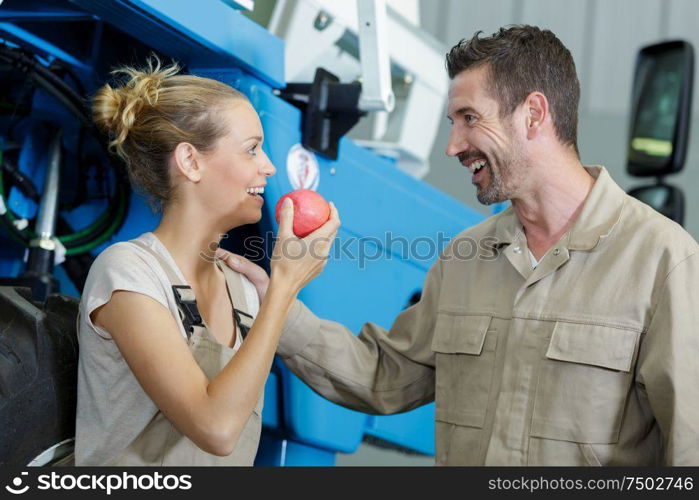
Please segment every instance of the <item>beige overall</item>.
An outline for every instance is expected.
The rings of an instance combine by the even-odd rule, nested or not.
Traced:
[[[261,414],[265,390],[261,390],[257,403],[244,428],[232,453],[222,457],[207,453],[177,430],[161,411],[157,412],[146,426],[122,453],[105,465],[118,466],[252,466],[259,444],[261,428]],[[188,336],[188,345],[197,363],[210,380],[214,378],[235,354],[241,345],[240,341],[252,324],[254,318],[245,311],[254,311],[246,300],[241,276],[226,266],[217,262],[218,267],[224,272],[228,293],[232,302],[236,327],[236,341],[233,348],[219,344],[198,315],[193,291],[177,277],[175,270],[157,253],[147,246],[138,241],[131,241],[149,252],[158,260],[173,286],[173,293],[182,299],[178,304],[180,312],[180,319]],[[186,307],[182,303],[194,304],[195,321],[187,321]],[[54,464],[55,465],[73,465],[73,454]]]

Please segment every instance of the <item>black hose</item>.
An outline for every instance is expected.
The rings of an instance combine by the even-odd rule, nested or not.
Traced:
[[[13,185],[20,189],[23,195],[38,203],[39,198],[39,194],[31,180],[24,176],[24,174],[5,158],[0,167],[9,175]]]
[[[65,248],[82,249],[90,242],[95,241],[110,227],[114,233],[118,230],[126,219],[126,210],[118,210],[123,205],[128,206],[131,192],[128,186],[128,180],[123,167],[115,165],[112,161],[106,148],[104,138],[97,131],[91,121],[86,103],[72,88],[37,60],[15,49],[5,46],[0,46],[0,58],[7,61],[19,70],[31,75],[36,84],[57,100],[81,121],[80,149],[84,140],[84,130],[87,129],[103,148],[114,170],[115,176],[115,193],[103,215],[108,213],[121,214],[121,219],[115,227],[113,218],[100,216],[101,222],[84,235],[78,238],[72,239]],[[10,220],[5,220],[4,224],[16,237],[18,230]],[[29,237],[25,235],[21,240],[28,241]],[[84,178],[78,182],[84,182]]]
[[[28,74],[32,72],[40,85],[87,125],[91,125],[89,114],[84,101],[73,89],[37,60],[15,49],[5,46],[0,46],[0,56],[12,64],[18,69]]]

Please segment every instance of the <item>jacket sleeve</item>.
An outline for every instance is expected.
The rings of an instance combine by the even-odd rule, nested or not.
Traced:
[[[341,324],[316,317],[302,302],[296,301],[290,313],[281,338],[277,352],[289,368],[314,390],[326,398],[346,407],[367,413],[386,414],[406,411],[434,400],[435,384],[434,355],[431,348],[442,276],[441,259],[438,259],[427,274],[421,299],[417,304],[401,312],[389,331],[371,323],[365,323],[358,336]]]
[[[678,264],[668,275],[662,289],[645,339],[639,351],[639,379],[644,383],[651,410],[661,431],[663,442],[663,465],[699,465],[699,254],[695,253]]]

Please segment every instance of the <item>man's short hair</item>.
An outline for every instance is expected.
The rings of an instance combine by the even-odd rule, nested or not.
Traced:
[[[499,103],[501,117],[510,116],[532,91],[540,91],[547,97],[556,135],[563,144],[572,146],[578,155],[577,138],[578,108],[580,88],[573,59],[569,51],[551,31],[528,25],[514,25],[502,28],[491,36],[480,38],[481,31],[476,32],[470,40],[464,39],[455,45],[446,56],[446,66],[451,79],[463,71],[487,64],[489,92]]]

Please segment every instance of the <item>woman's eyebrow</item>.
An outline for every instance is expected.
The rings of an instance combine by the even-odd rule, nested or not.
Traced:
[[[252,136],[250,137],[249,137],[242,142],[245,142],[253,139],[258,141],[259,142],[263,141],[261,136]]]

